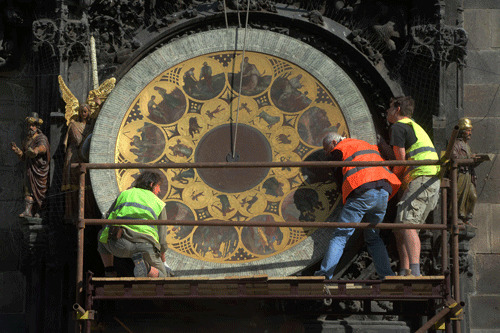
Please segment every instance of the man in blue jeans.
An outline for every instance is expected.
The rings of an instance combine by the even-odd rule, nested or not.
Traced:
[[[342,180],[342,188],[343,206],[338,221],[347,223],[352,222],[358,223],[364,220],[372,224],[376,224],[382,222],[385,215],[388,201],[392,196],[396,194],[401,184],[399,180],[387,167],[379,166],[368,167],[364,166],[356,167],[348,167],[336,168],[337,177]],[[336,161],[383,161],[377,147],[361,140],[345,138],[336,133],[328,133],[323,140],[323,146],[329,160]],[[315,276],[324,276],[328,279],[332,279],[336,267],[343,253],[346,243],[355,230],[354,228],[337,228],[334,232],[327,251],[321,264],[320,270],[315,272]],[[381,279],[394,274],[391,268],[385,244],[380,237],[378,229],[364,229],[364,236],[369,252],[373,259],[376,271]]]

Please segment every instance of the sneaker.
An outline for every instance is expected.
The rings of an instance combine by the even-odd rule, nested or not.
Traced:
[[[413,276],[411,270],[412,269],[401,269],[398,275],[399,276]]]
[[[142,253],[136,253],[131,257],[133,261],[135,266],[134,269],[134,276],[137,277],[147,277],[148,275],[148,270],[143,258]]]

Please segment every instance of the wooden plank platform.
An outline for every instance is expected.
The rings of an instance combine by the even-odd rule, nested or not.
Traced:
[[[443,290],[444,276],[424,276],[420,277],[406,276],[392,276],[382,280],[370,280],[362,281],[354,280],[330,281],[321,276],[307,276],[269,277],[265,275],[254,275],[250,276],[231,276],[215,278],[203,277],[138,278],[132,277],[111,278],[107,277],[92,277],[89,281],[89,286],[96,298],[159,297],[171,298],[180,297],[256,297],[261,296],[267,298],[293,297],[302,298],[362,298],[382,299],[440,298]]]
[[[383,280],[386,281],[427,281],[444,280],[445,277],[441,275],[437,276],[417,276],[388,276]]]

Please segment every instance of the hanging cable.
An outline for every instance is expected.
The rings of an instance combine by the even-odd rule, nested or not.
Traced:
[[[227,10],[226,0],[223,1],[224,11],[225,21],[226,25],[226,29],[229,29],[228,21]]]
[[[241,28],[240,11],[239,10],[239,0],[236,0],[237,15],[238,17],[238,28]]]
[[[238,100],[236,114],[235,131],[233,143],[233,148],[232,153],[233,161],[235,158],[236,146],[238,127],[238,123],[240,107],[241,94],[243,74],[243,69],[245,56],[246,44],[246,40],[249,14],[250,0],[248,0],[247,3],[247,8],[244,35],[244,39],[243,43],[241,63],[240,70],[240,78],[238,94]]]

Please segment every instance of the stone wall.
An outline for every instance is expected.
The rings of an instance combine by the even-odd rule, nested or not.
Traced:
[[[30,93],[26,87],[26,83],[0,76],[0,174],[0,216],[4,217],[0,221],[0,327],[7,332],[23,331],[22,319],[25,312],[25,277],[19,270],[23,249],[20,240],[22,236],[17,216],[24,209],[22,189],[23,173],[24,168],[22,163],[10,149],[10,142],[15,141],[20,146],[24,132],[24,118],[29,114],[31,107]]]
[[[500,1],[490,0],[464,0],[464,27],[469,35],[467,66],[464,71],[464,115],[471,119],[474,127],[471,147],[475,153],[493,153],[494,157],[492,161],[483,164],[476,169],[478,176],[478,202],[473,223],[478,226],[475,237],[471,242],[471,253],[473,257],[473,275],[471,280],[470,291],[463,298],[468,307],[466,314],[470,326],[462,329],[472,332],[500,332],[500,319],[497,314],[500,306],[500,281],[498,277],[500,270],[500,225],[497,220],[500,213],[500,194],[498,190],[500,175],[500,169],[498,165],[498,153],[500,149],[500,139],[497,133],[500,127]]]

